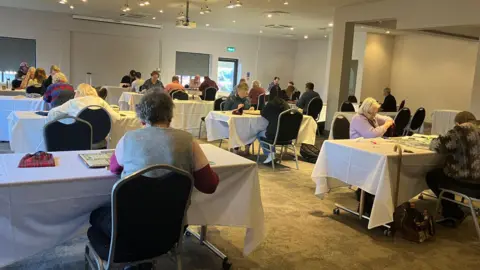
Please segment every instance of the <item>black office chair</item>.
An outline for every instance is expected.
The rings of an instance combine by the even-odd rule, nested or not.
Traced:
[[[207,88],[205,91],[205,95],[204,100],[207,101],[214,101],[216,97],[217,89],[216,89],[212,87],[211,88]]]
[[[263,137],[259,139],[259,146],[257,156],[257,164],[260,156],[260,149],[262,144],[265,144],[269,146],[270,154],[273,155],[272,160],[272,167],[275,171],[275,165],[276,145],[281,146],[280,161],[281,162],[285,147],[287,151],[291,146],[295,157],[297,171],[299,169],[298,162],[298,158],[295,144],[296,144],[297,139],[301,124],[303,120],[303,115],[295,109],[290,109],[281,113],[278,118],[277,130],[274,138],[267,138]]]
[[[405,134],[403,135],[412,135],[414,132],[419,130],[422,126],[424,122],[426,116],[426,112],[424,108],[422,107],[418,109],[417,110],[412,118],[408,127],[405,131]]]
[[[257,111],[258,110],[262,111],[265,106],[266,102],[266,95],[264,94],[260,94],[258,97]]]
[[[355,108],[354,108],[353,104],[347,101],[345,102],[341,105],[341,107],[340,111],[343,112],[355,112]]]
[[[348,119],[344,116],[342,115],[338,115],[334,120],[332,131],[333,139],[336,140],[350,139],[350,123]]]
[[[93,136],[92,141],[92,149],[105,149],[108,144],[107,138],[111,130],[112,125],[110,116],[108,112],[103,108],[97,105],[92,105],[85,108],[78,113],[77,117],[88,122],[92,127]]]
[[[74,91],[61,91],[59,94],[59,95],[55,100],[51,102],[51,107],[54,108],[62,105],[68,101],[74,98],[75,94]]]
[[[169,93],[170,97],[174,98],[173,97],[173,93],[174,94],[179,91],[182,91],[180,90],[176,89],[169,92],[171,93]]]
[[[401,111],[405,106],[406,101],[404,100],[402,100],[401,105],[400,103],[398,111]]]
[[[410,121],[411,117],[411,113],[409,108],[404,108],[398,112],[396,116],[394,121],[395,123],[395,132],[394,137],[403,136],[404,133]]]
[[[300,97],[300,93],[301,95],[300,91],[295,91],[292,96],[292,100],[298,100]]]
[[[227,97],[223,97],[216,99],[214,102],[214,111],[223,111],[222,108],[222,103],[226,101],[227,99]],[[202,116],[200,125],[198,138],[200,139],[201,138],[202,124],[206,122],[205,121],[206,117],[203,117]]]
[[[348,102],[353,103],[358,103],[358,101],[356,97],[357,96],[352,95],[348,97],[347,100]]]
[[[45,89],[43,86],[37,87],[32,85],[32,86],[27,87],[26,90],[26,94],[40,94],[38,95],[43,96],[46,90]]]
[[[182,91],[176,91],[172,94],[172,98],[174,99],[181,100],[188,100],[189,98],[188,94],[186,92]]]
[[[177,269],[182,269],[181,254],[183,244],[182,240],[186,223],[186,212],[190,204],[193,185],[193,179],[190,174],[182,170],[166,165],[155,165],[139,171],[117,182],[112,189],[111,202],[111,222],[112,226],[110,235],[105,235],[105,233],[97,228],[90,227],[87,233],[89,241],[85,248],[85,265],[99,269],[122,269],[126,266],[133,266],[147,262],[155,262],[161,256],[171,251],[176,255]],[[153,171],[164,173],[161,177],[147,177]]]
[[[306,115],[312,116],[316,122],[322,110],[323,106],[323,102],[321,98],[319,97],[315,97],[317,98],[313,98],[309,103],[307,107],[307,110],[303,113]]]
[[[46,150],[50,152],[61,151],[69,151],[92,150],[92,139],[93,135],[92,131],[92,127],[88,122],[81,119],[69,116],[58,118],[48,123],[44,126],[43,135],[46,146]]]

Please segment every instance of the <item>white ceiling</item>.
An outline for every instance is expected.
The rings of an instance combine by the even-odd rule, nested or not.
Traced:
[[[200,7],[204,0],[191,0],[190,20],[197,22],[198,28],[207,28],[205,24],[210,24],[209,29],[214,30],[253,34],[260,34],[260,30],[264,31],[262,35],[275,36],[282,36],[300,39],[307,35],[311,38],[323,38],[328,32],[328,24],[333,21],[334,9],[342,6],[375,1],[379,0],[289,0],[289,5],[284,5],[285,0],[242,0],[243,4],[242,8],[229,9],[225,8],[230,0],[208,0],[207,4],[214,11],[210,14],[200,15]],[[121,8],[127,0],[89,0],[85,3],[81,0],[69,0],[67,5],[60,5],[57,0],[0,0],[0,6],[59,12],[108,18],[113,19],[120,19]],[[138,13],[146,15],[145,19],[136,20],[130,19],[129,20],[155,24],[170,25],[174,23],[178,13],[182,11],[186,1],[180,0],[150,0],[150,5],[146,7],[140,7],[137,0],[128,0],[129,5],[132,9],[131,13]],[[295,30],[285,29],[278,30],[264,28],[268,24],[274,24],[291,25]],[[287,15],[274,16],[268,19],[267,14],[272,11],[284,11],[291,14]],[[69,5],[74,5],[74,10],[70,9]],[[161,14],[159,10],[165,11]]]

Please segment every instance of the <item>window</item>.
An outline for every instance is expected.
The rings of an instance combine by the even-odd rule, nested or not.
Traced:
[[[218,65],[218,81],[217,83],[219,87],[219,91],[224,92],[232,92],[235,85],[237,81],[238,67],[238,60],[236,59],[223,58],[219,58]]]
[[[21,62],[27,62],[31,66],[36,66],[36,40],[4,37],[0,37],[0,81],[3,83],[13,80]]]
[[[209,75],[210,67],[210,55],[206,54],[193,53],[183,52],[176,52],[176,66],[175,73],[184,76],[191,76],[200,75],[201,77]]]

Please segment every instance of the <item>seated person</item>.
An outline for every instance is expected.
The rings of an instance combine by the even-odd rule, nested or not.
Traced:
[[[36,70],[36,68],[34,67],[30,67],[27,72],[27,73],[24,77],[22,81],[21,87],[22,89],[26,89],[29,86],[34,84],[34,78]]]
[[[131,70],[128,75],[123,76],[121,80],[120,86],[124,88],[132,87],[131,86],[131,85],[135,78],[136,72],[135,70]]]
[[[22,81],[20,80],[14,79],[12,82],[12,90],[17,90],[21,89],[21,85]]]
[[[140,72],[136,72],[135,75],[135,80],[133,81],[131,86],[132,92],[136,92],[138,93],[140,92],[140,88],[145,82],[146,81],[142,79],[142,76]]]
[[[47,79],[45,70],[42,68],[37,68],[34,74],[34,79],[29,82],[26,91],[27,94],[31,94],[35,93],[40,95],[44,95],[45,89],[43,85],[44,81]]]
[[[276,134],[279,114],[291,108],[286,101],[279,96],[279,92],[276,88],[272,88],[270,91],[269,101],[265,107],[261,112],[261,116],[268,121],[268,125],[265,131],[260,132],[257,136],[258,140],[263,137],[274,140]],[[262,145],[263,154],[267,155],[267,159],[263,162],[266,164],[272,162],[272,155],[270,155],[270,150],[268,145]]]
[[[286,100],[293,100],[293,95],[296,89],[293,85],[290,85],[290,83],[293,83],[291,82],[290,81],[289,85],[285,91],[286,92],[284,92],[286,96]]]
[[[98,96],[104,100],[106,100],[106,99],[108,95],[108,91],[105,87],[101,87],[97,89],[96,88]]]
[[[162,82],[158,79],[160,75],[158,71],[153,71],[151,74],[151,78],[145,81],[143,85],[140,87],[140,91],[148,90],[151,89],[155,88],[160,89],[163,91],[164,90],[164,86]]]
[[[445,134],[440,136],[431,142],[430,149],[446,156],[445,164],[443,168],[434,169],[427,174],[426,179],[428,186],[438,197],[442,188],[448,189],[462,193],[466,195],[480,198],[480,131],[478,127],[474,122],[476,119],[472,113],[464,111],[457,114],[455,118],[456,126]],[[448,226],[456,226],[464,220],[466,215],[458,205],[446,200],[442,200],[442,214],[445,219],[442,223]],[[455,199],[453,194],[448,193],[444,193],[444,198]]]
[[[204,99],[206,95],[206,89],[210,88],[214,88],[218,90],[219,90],[219,88],[215,81],[211,80],[209,76],[204,76],[204,81],[200,84],[199,91],[203,92],[201,98]],[[185,87],[188,88],[190,87]]]
[[[380,104],[376,102],[376,100],[372,98],[366,98],[359,109],[359,111],[352,119],[350,125],[350,139],[354,139],[362,137],[365,138],[371,138],[382,137],[386,132],[394,123],[393,119],[387,116],[383,116],[378,114]]]
[[[195,188],[202,193],[211,194],[215,192],[219,182],[217,174],[211,169],[207,158],[198,143],[190,133],[169,127],[173,117],[173,102],[169,95],[163,92],[163,88],[158,91],[147,91],[136,108],[138,118],[145,124],[145,128],[129,131],[120,140],[111,159],[110,169],[113,173],[120,174],[123,178],[137,171],[152,165],[161,164],[170,165],[193,174]],[[111,208],[108,206],[99,208],[93,211],[90,217],[90,222],[93,228],[102,233],[109,239],[111,235]],[[146,176],[153,177],[160,177],[164,175],[165,171],[154,171]]]
[[[381,106],[381,111],[388,112],[397,112],[397,103],[395,97],[391,94],[391,90],[390,88],[386,88],[383,90],[383,94],[385,97],[383,104]]]
[[[46,90],[53,82],[53,77],[56,73],[61,72],[60,68],[58,66],[54,65],[53,64],[50,68],[50,76],[44,81],[43,85]]]
[[[320,97],[320,95],[316,92],[314,90],[314,84],[310,82],[306,84],[305,91],[301,96],[299,100],[297,101],[296,106],[300,109],[306,111],[308,105],[313,98]]]
[[[43,97],[44,101],[52,104],[52,107],[60,106],[61,105],[74,97],[74,89],[72,85],[68,84],[68,81],[66,77],[63,73],[59,72],[53,76],[53,84],[48,87]]]
[[[246,83],[242,83],[238,85],[237,90],[235,94],[228,97],[224,104],[223,109],[227,111],[230,110],[238,110],[242,108],[248,110],[251,106],[250,102],[248,98],[248,86]]]
[[[265,89],[261,87],[260,83],[258,80],[254,80],[252,84],[252,88],[249,93],[249,98],[252,106],[256,109],[258,108],[258,98],[261,94],[265,94],[266,93]]]
[[[172,82],[166,85],[165,87],[165,91],[168,93],[172,92],[174,90],[184,90],[184,86],[179,83],[179,77],[177,76],[173,76],[172,78]]]
[[[75,97],[61,105],[50,110],[48,114],[47,121],[51,121],[57,118],[65,116],[69,116],[76,117],[80,111],[87,107],[92,105],[96,105],[102,107],[109,113],[112,120],[112,124],[121,118],[120,114],[116,112],[112,109],[108,103],[98,96],[97,90],[88,84],[80,84],[75,91]]]

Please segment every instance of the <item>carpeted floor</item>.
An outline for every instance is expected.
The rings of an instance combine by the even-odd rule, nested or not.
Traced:
[[[310,177],[314,164],[301,162],[299,172],[295,169],[293,161],[289,160],[278,170],[273,173],[270,167],[259,165],[259,169],[263,204],[265,212],[266,236],[261,246],[248,257],[242,255],[244,228],[211,227],[208,235],[211,242],[228,255],[233,265],[233,269],[297,269],[302,270],[317,269],[420,269],[424,270],[435,269],[480,269],[480,245],[477,241],[471,217],[467,218],[458,229],[450,229],[438,226],[436,239],[422,244],[412,243],[402,239],[385,237],[382,229],[367,230],[366,223],[349,214],[343,212],[338,216],[332,214],[334,202],[340,202],[352,207],[356,206],[353,192],[348,189],[339,189],[329,194],[324,201],[314,197],[314,184]],[[4,269],[38,270],[49,269],[83,269],[83,252],[86,239],[83,235],[69,242],[10,266]],[[189,237],[186,241],[185,253],[183,257],[186,264],[184,269],[221,269],[221,260]],[[435,200],[417,201],[417,208],[435,208]],[[175,265],[166,258],[162,263],[163,269],[175,269]]]

